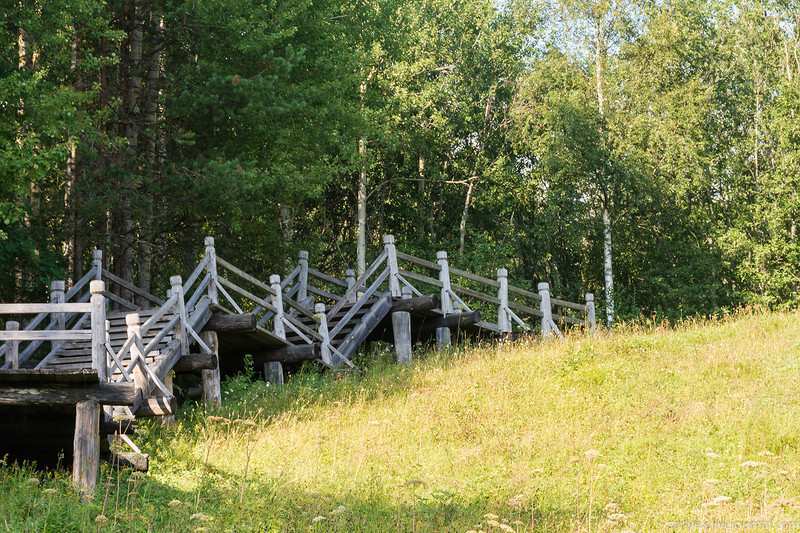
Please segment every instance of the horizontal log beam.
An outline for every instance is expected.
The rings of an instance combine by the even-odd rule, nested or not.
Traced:
[[[418,312],[429,311],[439,306],[439,296],[434,294],[418,297],[405,299],[397,299],[393,301],[391,312],[403,311],[406,312]]]
[[[101,420],[99,426],[99,431],[101,435],[126,434],[131,434],[135,432],[136,428],[136,422],[131,419],[120,419],[118,420]]]
[[[158,396],[145,399],[134,414],[138,417],[148,417],[173,415],[177,410],[177,399],[173,396],[168,398],[163,396]]]
[[[77,387],[66,387],[44,386],[33,387],[23,386],[18,387],[0,383],[0,405],[66,405],[88,400],[95,401],[102,405],[129,406],[135,403],[135,387],[133,383],[100,383],[93,385]]]
[[[304,345],[298,345],[288,346],[276,349],[253,354],[254,363],[260,364],[274,361],[287,363],[318,359],[321,357],[319,345],[312,345],[306,344]]]
[[[218,357],[214,354],[197,353],[199,354],[189,354],[182,356],[172,368],[176,372],[190,372],[204,370],[212,370],[218,367]]]
[[[438,317],[426,318],[422,323],[420,327],[420,331],[425,332],[434,330],[441,327],[452,327],[456,328],[473,325],[481,321],[482,317],[480,311],[472,311],[464,313],[449,315],[445,317]]]
[[[247,313],[248,314],[215,314],[210,317],[203,329],[210,331],[214,331],[220,334],[247,333],[255,331],[257,321],[255,315]]]

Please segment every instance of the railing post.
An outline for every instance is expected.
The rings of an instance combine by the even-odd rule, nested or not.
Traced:
[[[389,270],[389,278],[388,276],[389,289],[392,297],[401,297],[402,295],[398,278],[399,274],[399,269],[395,245],[395,240],[393,235],[385,235],[383,239],[385,248],[387,252],[387,266]]]
[[[206,268],[208,273],[210,276],[208,287],[208,295],[212,304],[219,304],[217,273],[217,268],[215,248],[215,242],[213,237],[207,236],[204,241],[206,249],[206,256],[210,258]]]
[[[94,280],[90,282],[91,304],[92,353],[92,366],[97,372],[100,383],[106,383],[108,380],[108,375],[107,354],[105,346],[105,342],[106,338],[105,333],[105,299],[104,295],[105,287],[105,283],[101,280]]]
[[[345,278],[347,285],[347,292],[354,286],[356,282],[355,271],[354,269],[345,269]],[[356,297],[355,292],[349,299],[347,303],[356,303]]]
[[[552,312],[549,289],[549,283],[543,282],[538,284],[538,292],[541,297],[540,310],[543,315],[541,322],[542,335],[546,338],[550,337],[552,334]]]
[[[595,306],[593,293],[586,293],[585,298],[586,302],[587,314],[587,319],[590,331],[593,334],[596,330],[596,323]]]
[[[297,282],[299,287],[296,299],[301,305],[305,305],[305,302],[308,296],[308,271],[309,267],[308,260],[309,255],[308,251],[301,251],[298,252],[298,264],[300,268]]]
[[[406,311],[396,311],[392,313],[392,321],[396,359],[397,363],[402,365],[410,363],[412,358],[412,346],[410,313]],[[405,285],[402,289],[402,299],[411,299],[411,289]]]
[[[437,262],[441,268],[439,272],[439,280],[442,284],[440,295],[440,304],[444,317],[455,313],[452,299],[450,295],[451,288],[448,259],[448,255],[446,251],[437,251]],[[436,329],[436,343],[438,350],[450,344],[450,329],[447,327],[441,327]]]
[[[94,280],[102,280],[103,258],[103,251],[100,249],[95,249],[92,253],[92,267],[94,271]]]
[[[13,340],[15,341],[10,341],[9,348],[7,355],[7,360],[9,363],[11,369],[19,369],[19,341]],[[6,321],[6,331],[19,331],[19,322],[15,321]]]
[[[65,281],[61,280],[56,280],[51,282],[50,302],[57,304],[65,303]],[[62,331],[66,329],[66,313],[52,313],[52,319],[56,321],[58,330]],[[64,341],[62,340],[52,341],[53,348],[63,345]]]
[[[321,356],[323,363],[330,367],[333,365],[330,347],[330,337],[328,327],[326,313],[325,315],[326,307],[324,303],[317,303],[314,308],[315,313],[315,317],[319,319],[318,332],[323,340],[321,344]]]
[[[504,268],[497,269],[497,280],[499,284],[498,293],[498,298],[500,302],[498,308],[498,324],[501,334],[509,334],[512,330],[509,312],[508,287],[508,271]]]
[[[181,276],[170,276],[171,294],[173,296],[177,295],[176,306],[176,310],[180,317],[176,331],[179,336],[181,347],[181,352],[184,356],[189,353],[188,331],[187,330],[188,319],[184,301]]]
[[[278,337],[285,340],[286,336],[284,322],[284,313],[282,297],[282,289],[280,285],[280,276],[276,274],[270,275],[270,284],[275,294],[271,297],[273,306],[276,308],[274,319],[274,334]]]
[[[128,367],[133,369],[133,377],[136,391],[141,394],[142,399],[146,399],[149,395],[150,390],[147,375],[141,365],[146,363],[142,352],[143,346],[143,342],[141,336],[140,316],[136,313],[130,313],[125,316],[128,340],[133,340],[130,349],[131,365]]]

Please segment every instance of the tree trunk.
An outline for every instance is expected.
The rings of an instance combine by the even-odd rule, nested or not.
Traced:
[[[359,153],[361,161],[360,164],[357,201],[357,275],[360,276],[366,271],[366,234],[367,200],[367,180],[366,163],[365,159],[366,155],[366,137],[362,137],[359,141]]]
[[[602,212],[604,232],[604,272],[606,299],[606,306],[607,324],[610,330],[614,321],[614,289],[612,259],[612,241],[611,222],[607,206],[604,204]]]
[[[478,180],[477,176],[474,176],[470,179],[461,218],[459,229],[459,253],[462,257],[465,249],[465,244],[466,230],[469,210],[474,190]]]

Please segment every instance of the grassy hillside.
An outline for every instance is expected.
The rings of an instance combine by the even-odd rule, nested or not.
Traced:
[[[210,414],[197,408],[184,411],[173,428],[150,425],[136,438],[151,456],[151,471],[145,475],[105,470],[97,499],[89,506],[78,505],[64,474],[43,475],[26,468],[6,466],[0,473],[0,530],[197,531],[666,531],[716,527],[776,529],[800,526],[800,362],[800,314],[743,315],[711,323],[686,324],[674,330],[657,327],[542,344],[466,348],[444,354],[426,354],[406,369],[391,364],[389,354],[380,354],[363,375],[299,375],[283,390],[239,378],[224,385],[226,408]]]

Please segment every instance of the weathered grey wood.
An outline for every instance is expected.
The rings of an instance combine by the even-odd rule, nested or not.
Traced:
[[[195,353],[183,355],[173,367],[174,372],[192,372],[204,370],[214,370],[218,368],[218,358],[216,354]]]
[[[275,288],[261,281],[231,264],[221,258],[217,258],[217,264],[225,269],[247,281],[255,286],[264,290],[273,296],[276,294]]]
[[[308,341],[315,338],[318,342],[322,340],[318,332],[310,328],[291,315],[284,315],[284,323],[289,326],[296,334],[309,337]],[[312,318],[316,324],[316,317],[312,314]]]
[[[179,315],[175,315],[148,343],[144,348],[143,353],[147,355],[164,341],[174,330],[179,323],[181,318]]]
[[[112,453],[112,458],[111,463],[115,464],[141,472],[148,472],[149,468],[149,458],[148,454],[133,452],[120,452],[118,453]]]
[[[221,286],[227,287],[274,314],[278,311],[273,304],[231,282],[225,278],[219,278],[218,280]],[[274,297],[274,291],[270,290],[270,298]]]
[[[428,261],[399,251],[396,252],[398,260],[403,260],[435,271],[439,271],[441,267],[439,264]]]
[[[5,384],[15,384],[18,386],[28,386],[33,387],[39,385],[79,386],[86,385],[95,385],[99,383],[98,377],[96,372],[87,368],[76,371],[72,371],[66,372],[54,369],[22,369],[14,370],[6,369],[0,370],[0,385]]]
[[[457,285],[451,284],[452,292],[459,293],[476,298],[495,305],[500,305],[500,301],[498,298],[464,287],[459,286]]]
[[[219,304],[218,289],[217,291],[218,284],[217,261],[214,244],[214,238],[210,236],[206,236],[204,242],[206,250],[205,256],[208,258],[207,271],[210,277],[208,287],[208,294],[211,304]]]
[[[11,369],[19,369],[19,341],[11,340],[9,345],[9,349],[6,355],[7,362],[8,362]],[[6,330],[12,332],[19,330],[19,322],[15,321],[6,321]]]
[[[131,313],[126,316],[126,320],[128,339],[130,346],[130,354],[131,362],[128,368],[132,371],[132,376],[137,392],[141,394],[142,398],[149,397],[150,385],[145,369],[141,367],[145,366],[143,342],[141,338],[141,332],[140,319],[139,315],[135,313]]]
[[[73,405],[80,401],[87,400],[95,401],[103,405],[113,405],[118,406],[133,405],[135,401],[135,388],[133,383],[99,383],[92,385],[72,386],[68,387],[52,385],[37,385],[21,384],[17,386],[13,386],[7,383],[0,383],[0,405]]]
[[[442,282],[436,279],[414,272],[402,269],[398,272],[404,277],[427,284],[442,289]]]
[[[309,255],[307,251],[302,250],[298,252],[298,265],[300,268],[297,280],[298,290],[297,301],[303,302],[307,297],[308,278],[309,270],[308,259]]]
[[[272,361],[264,363],[263,368],[264,366],[265,382],[273,384],[280,385],[284,385],[284,376],[282,364],[278,361]]]
[[[537,301],[541,301],[541,296],[534,292],[509,284],[508,287],[509,292],[515,293]]]
[[[308,292],[312,294],[326,298],[334,302],[338,302],[342,298],[338,295],[313,286],[309,285],[308,288]]]
[[[125,308],[129,310],[140,310],[141,307],[132,302],[121,297],[109,291],[104,295],[109,301],[114,302]]]
[[[497,269],[498,293],[498,298],[499,302],[498,309],[498,328],[502,334],[510,333],[512,329],[511,320],[508,311],[509,310],[508,306],[509,302],[508,297],[508,272],[506,268]]]
[[[541,318],[543,316],[542,312],[538,309],[531,307],[511,301],[509,303],[509,308],[518,311],[537,317]],[[541,298],[539,301],[541,302]]]
[[[356,297],[355,290],[351,291],[356,283],[355,270],[351,269],[346,269],[345,271],[346,289],[347,293],[352,295],[348,299],[347,303],[355,303]]]
[[[272,350],[268,350],[263,352],[257,352],[252,354],[255,363],[263,363],[271,361],[277,361],[285,363],[298,362],[309,360],[321,359],[320,345],[305,345],[292,345]]]
[[[437,350],[441,350],[450,345],[451,341],[451,333],[449,327],[438,327],[435,334],[436,336],[435,341]],[[456,315],[450,315],[453,316],[458,316]]]
[[[117,418],[119,419],[110,420],[102,419],[99,424],[99,434],[103,435],[126,434],[133,434],[137,427],[136,423],[133,419]]]
[[[411,363],[412,355],[411,318],[409,311],[395,311],[393,304],[392,317],[392,324],[393,330],[395,355],[397,364],[405,365]],[[411,298],[411,291],[406,285],[402,289],[402,301],[409,301]]]
[[[184,297],[182,289],[182,281],[180,276],[172,276],[170,279],[172,293],[176,298],[176,308],[173,312],[180,317],[179,325],[175,329],[175,337],[179,339],[181,344],[181,353],[185,354],[189,353],[189,335],[187,330],[188,318],[184,303]]]
[[[386,259],[388,254],[386,249],[384,249],[377,259],[374,261],[347,291],[337,304],[328,312],[329,316],[335,316],[342,308],[346,304],[352,299],[356,299],[356,295],[364,285],[366,281],[380,266]]]
[[[28,314],[51,313],[82,313],[91,311],[91,305],[87,303],[31,303],[27,304],[23,303],[17,303],[13,304],[0,304],[0,314]]]
[[[320,349],[320,355],[323,363],[331,368],[332,364],[331,348],[330,347],[331,339],[328,328],[327,317],[325,311],[325,306],[322,302],[315,305],[315,314],[318,318],[318,332],[322,339]]]
[[[100,280],[93,280],[90,284],[91,300],[90,298],[91,314],[92,354],[92,367],[97,371],[100,382],[104,383],[108,381],[107,356],[105,345],[106,332],[105,329],[105,299],[103,295],[105,291],[105,283]]]
[[[581,325],[585,324],[585,320],[575,318],[555,313],[553,313],[552,316],[554,323],[563,323],[577,325]]]
[[[75,283],[73,285],[65,294],[65,302],[69,302],[74,296],[80,292],[87,283],[92,279],[94,279],[94,272],[91,268],[82,278]]]
[[[66,302],[65,295],[65,281],[61,280],[53,280],[51,284],[50,302],[54,304],[62,304]],[[61,330],[66,330],[66,322],[67,316],[63,313],[56,313],[51,315],[52,319],[56,321],[56,329]],[[63,341],[53,341],[52,346],[56,348],[63,344]]]
[[[81,494],[84,501],[90,501],[94,496],[99,469],[100,440],[99,425],[101,409],[97,401],[86,400],[76,403],[76,419],[74,436],[73,481],[74,488]]]
[[[476,326],[481,328],[486,329],[495,333],[500,334],[500,332],[499,327],[495,324],[491,323],[481,320],[475,324]]]
[[[256,316],[252,314],[247,313],[245,314],[235,314],[231,315],[221,314],[215,314],[209,319],[204,328],[205,330],[214,331],[220,334],[225,334],[246,333],[255,331],[257,323]]]
[[[286,287],[290,285],[293,280],[299,275],[300,271],[300,265],[297,265],[291,272],[291,273],[284,277],[281,282],[281,286],[284,291]]]
[[[326,274],[315,269],[309,268],[307,273],[312,276],[321,280],[343,288],[348,288],[347,281],[343,281],[332,276]],[[352,270],[353,276],[356,273]],[[345,270],[345,275],[347,275],[346,272]]]
[[[482,316],[479,310],[439,317],[426,317],[419,328],[419,332],[428,332],[442,328],[457,328],[475,325],[482,321]]]
[[[380,285],[390,274],[390,270],[386,269],[376,279],[372,284],[362,295],[344,316],[337,323],[331,331],[330,334],[333,339],[349,322],[352,318],[375,292]],[[328,316],[336,316],[337,304],[332,311],[328,313]]]
[[[391,295],[387,294],[372,305],[369,311],[355,327],[351,333],[341,342],[337,348],[340,353],[345,357],[349,359],[350,355],[364,342],[369,334],[386,315],[391,309]],[[334,362],[335,366],[338,363]]]
[[[185,304],[188,309],[193,310],[197,302],[201,298],[205,295],[209,286],[211,277],[210,274],[206,274],[206,275],[197,287],[193,294]]]
[[[83,330],[50,331],[42,330],[27,331],[23,330],[19,331],[15,330],[14,331],[6,330],[0,332],[0,340],[7,341],[24,341],[28,340],[43,341],[69,340],[72,341],[83,341],[92,339],[92,332]]]
[[[423,312],[432,310],[439,305],[439,299],[437,295],[433,294],[417,297],[413,297],[405,298],[405,289],[403,299],[393,301],[392,312],[398,311],[417,312]],[[406,290],[408,287],[404,287]]]
[[[495,288],[499,288],[499,283],[495,280],[482,276],[473,274],[469,272],[462,270],[456,268],[450,267],[450,272],[451,276],[457,276],[477,282],[485,284]]]
[[[152,302],[158,306],[163,305],[164,301],[157,297],[141,289],[134,284],[117,276],[105,269],[103,269],[103,277],[147,300]]]
[[[220,382],[221,376],[218,359],[219,357],[219,343],[217,333],[213,331],[203,331],[200,335],[208,347],[211,348],[213,355],[217,361],[214,369],[206,369],[201,371],[203,387],[203,398],[206,408],[221,407],[222,399]]]
[[[183,285],[183,291],[184,295],[188,294],[192,286],[202,274],[204,270],[210,261],[210,257],[205,254],[203,258],[186,280]]]
[[[270,276],[270,281],[273,290],[272,299],[272,304],[275,310],[275,315],[273,323],[273,331],[276,336],[282,339],[286,339],[286,334],[284,324],[284,314],[282,292],[280,285],[280,275],[274,274]]]
[[[595,306],[593,293],[586,293],[585,297],[586,301],[587,317],[588,324],[592,334],[596,331],[596,325]]]
[[[385,235],[383,239],[385,249],[387,253],[387,268],[389,272],[388,282],[390,294],[394,297],[401,297],[402,294],[398,277],[399,270],[398,259],[396,253],[395,240],[393,235]]]
[[[553,323],[552,316],[552,311],[550,302],[549,287],[549,283],[543,282],[538,284],[539,293],[542,299],[540,303],[540,309],[542,313],[541,326],[543,338],[548,338],[552,336],[555,324]]]
[[[151,397],[144,399],[134,413],[136,417],[144,417],[165,416],[174,415],[177,409],[177,399],[173,396],[169,397],[163,396],[151,396]]]
[[[551,296],[551,305],[554,306],[563,307],[576,310],[582,312],[586,312],[586,306],[584,305],[562,300],[553,298]]]
[[[437,260],[439,267],[439,281],[441,285],[440,298],[442,312],[446,316],[454,313],[455,311],[451,296],[451,289],[452,291],[449,269],[448,256],[446,251],[437,251]]]
[[[94,280],[101,280],[103,273],[103,253],[101,249],[96,249],[92,251],[92,268],[94,275]]]

